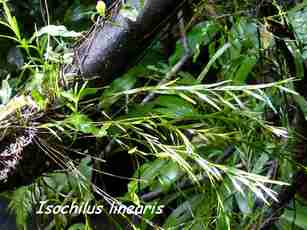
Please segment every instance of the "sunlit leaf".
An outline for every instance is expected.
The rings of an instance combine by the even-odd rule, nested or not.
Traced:
[[[39,30],[36,35],[38,37],[43,36],[41,35],[47,34],[51,36],[58,37],[80,37],[81,35],[82,34],[74,31],[69,31],[65,26],[59,25],[61,26],[53,25],[47,25]]]

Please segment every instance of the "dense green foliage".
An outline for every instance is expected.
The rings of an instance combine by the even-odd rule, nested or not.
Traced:
[[[15,95],[30,95],[38,106],[41,113],[47,113],[45,118],[36,122],[35,127],[42,133],[37,138],[36,147],[58,164],[60,168],[38,178],[31,184],[2,194],[10,199],[10,209],[15,212],[18,225],[22,230],[26,228],[40,201],[47,200],[52,204],[82,203],[87,201],[96,204],[118,201],[128,205],[162,204],[166,206],[162,215],[144,214],[138,222],[128,217],[109,217],[117,229],[123,229],[128,222],[134,229],[147,229],[152,226],[168,229],[239,229],[260,229],[270,211],[270,207],[279,198],[278,191],[290,184],[298,166],[292,151],[295,133],[290,107],[297,104],[307,116],[305,98],[294,90],[294,82],[305,77],[303,62],[306,58],[307,29],[303,19],[307,12],[307,4],[303,3],[288,9],[274,1],[275,16],[261,17],[248,10],[255,6],[251,1],[240,6],[237,0],[226,5],[204,1],[195,7],[194,20],[186,23],[187,38],[192,57],[190,61],[166,82],[162,81],[186,52],[178,35],[172,56],[166,57],[159,39],[147,49],[142,59],[121,76],[115,76],[112,83],[101,88],[95,88],[90,80],[76,81],[68,87],[62,85],[61,66],[72,61],[73,54],[72,44],[91,23],[91,15],[97,16],[95,5],[76,1],[71,5],[64,0],[61,8],[50,13],[49,25],[23,26],[17,13],[13,15],[14,7],[1,1],[3,16],[0,23],[4,32],[0,34],[1,39],[8,41],[10,55],[0,52],[2,56],[7,55],[7,68],[1,69],[0,112]],[[274,224],[275,229],[306,229],[306,208],[303,200],[298,195]],[[41,215],[38,222],[49,229],[91,229],[92,218],[88,214],[81,217],[65,215]],[[290,27],[294,31],[296,40],[287,39],[286,43],[295,63],[295,74],[291,72],[277,44],[278,37],[270,30],[271,22]],[[115,190],[94,181],[102,175],[125,178],[118,183],[124,184],[124,192],[111,192]],[[109,172],[107,167],[110,154],[119,160],[112,167],[118,168]],[[31,12],[36,17],[40,16],[38,0],[34,3]],[[131,174],[109,175],[114,172],[127,171]],[[154,93],[154,97],[148,101],[143,101],[145,96]],[[79,157],[71,157],[71,153],[79,154]],[[2,125],[0,117],[0,130],[6,129]],[[107,213],[101,217],[107,219]]]

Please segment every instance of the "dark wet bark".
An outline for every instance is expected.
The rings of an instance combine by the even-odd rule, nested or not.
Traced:
[[[102,24],[97,26],[81,44],[75,48],[75,57],[72,65],[64,67],[64,73],[75,73],[85,78],[89,78],[96,77],[96,86],[105,84],[116,78],[135,62],[137,58],[141,55],[145,48],[149,46],[153,40],[163,29],[170,20],[176,18],[177,12],[189,1],[185,0],[155,0],[145,1],[145,4],[142,8],[139,4],[140,0],[132,0],[132,6],[139,9],[139,14],[135,21],[129,19],[120,12],[111,21],[107,21]]]

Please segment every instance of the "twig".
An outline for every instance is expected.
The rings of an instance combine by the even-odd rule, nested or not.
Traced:
[[[265,230],[273,229],[272,228],[273,224],[274,226],[275,221],[279,220],[279,219],[282,214],[284,210],[284,209],[294,197],[296,193],[297,182],[301,176],[299,173],[295,176],[294,182],[292,185],[281,190],[278,197],[279,202],[275,202],[272,206],[264,221],[258,229]]]
[[[164,191],[160,188],[159,188],[154,191],[147,193],[141,196],[141,199],[146,202],[154,199],[164,194]],[[225,161],[235,152],[236,148],[232,145],[230,146],[229,146],[224,150],[224,154],[215,162],[218,164],[219,164]],[[178,189],[187,189],[194,186],[194,183],[190,180],[186,179],[188,180],[184,180],[175,187]],[[209,178],[205,175],[201,178],[200,182],[206,182],[208,179]]]
[[[191,56],[191,51],[188,44],[188,40],[186,34],[184,23],[183,12],[181,9],[178,13],[179,24],[181,36],[181,40],[184,50],[184,54],[181,58],[176,64],[166,75],[158,84],[158,85],[162,85],[166,83],[172,77],[178,73],[183,66]],[[144,105],[145,104],[153,98],[155,94],[153,92],[151,93],[145,97],[141,103],[141,105]]]

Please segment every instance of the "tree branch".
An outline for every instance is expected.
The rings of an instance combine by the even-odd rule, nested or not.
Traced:
[[[95,86],[103,85],[109,82],[125,71],[150,44],[159,33],[161,29],[171,18],[175,17],[178,12],[189,0],[157,0],[145,1],[145,5],[140,10],[139,0],[134,0],[130,2],[132,7],[139,10],[138,15],[134,21],[125,16],[124,11],[120,10],[117,16],[111,21],[106,21],[94,30],[94,34],[90,34],[82,43],[75,49],[75,56],[72,64],[64,66],[64,76],[73,75],[81,76],[83,78],[90,79],[95,78]]]

